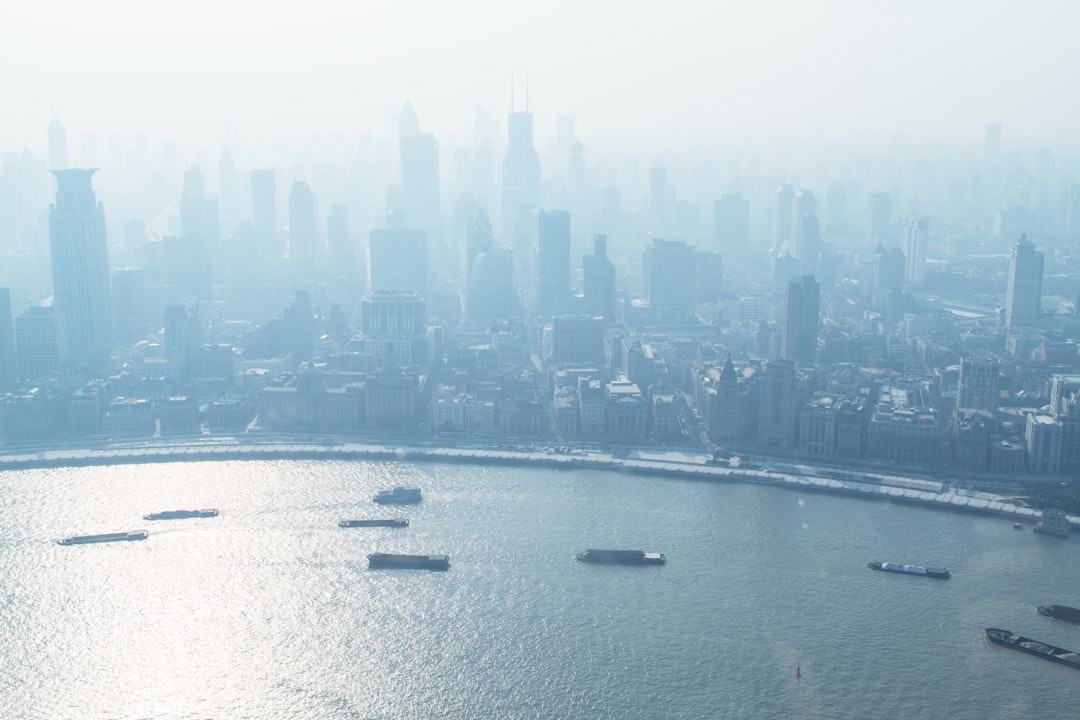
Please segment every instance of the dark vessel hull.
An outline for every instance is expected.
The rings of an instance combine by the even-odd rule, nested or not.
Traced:
[[[626,565],[662,565],[667,561],[663,553],[648,553],[638,550],[606,550],[590,549],[576,554],[576,559],[580,561],[593,564]]]
[[[379,504],[416,504],[422,502],[422,496],[419,488],[400,487],[396,487],[391,490],[380,491],[373,497],[373,501]]]
[[[404,518],[394,518],[392,519],[361,519],[343,520],[339,521],[339,527],[406,527],[409,523],[408,519]]]
[[[898,574],[911,575],[941,579],[949,579],[951,575],[950,570],[943,568],[934,568],[919,566],[906,565],[895,563],[870,562],[866,564],[869,569],[886,572],[892,572]]]
[[[79,536],[73,536],[57,540],[58,544],[66,545],[89,544],[111,542],[118,542],[144,540],[149,536],[146,530],[139,531],[114,533]]]
[[[368,554],[369,568],[376,569],[382,568],[403,569],[419,569],[440,571],[449,569],[449,559],[447,555],[407,555],[383,553]]]
[[[1016,650],[1080,670],[1080,654],[1021,636],[1014,634],[1010,631],[996,628],[985,628],[985,636],[992,642]]]
[[[144,515],[143,519],[152,521],[157,520],[200,518],[215,517],[219,514],[217,509],[202,509],[200,510],[178,510],[166,511]]]
[[[1080,623],[1080,609],[1067,606],[1054,605],[1048,606],[1039,606],[1037,610],[1041,615],[1074,623]]]

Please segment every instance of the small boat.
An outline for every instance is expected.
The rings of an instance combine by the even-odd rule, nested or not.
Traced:
[[[1048,509],[1043,511],[1033,530],[1037,533],[1062,538],[1067,538],[1072,527],[1065,512],[1059,509]]]
[[[421,488],[398,486],[390,490],[383,490],[378,492],[373,498],[374,502],[382,504],[414,504],[422,501]]]
[[[596,564],[641,565],[660,565],[666,563],[666,558],[663,553],[655,552],[646,552],[639,550],[615,550],[590,549],[577,553],[575,557],[578,561]]]
[[[144,515],[143,519],[151,521],[156,520],[185,519],[192,518],[202,518],[215,517],[219,514],[217,509],[202,509],[200,510],[175,510],[165,511]]]
[[[1074,623],[1080,623],[1080,609],[1068,606],[1058,605],[1050,605],[1048,606],[1040,606],[1036,609],[1041,615]]]
[[[115,542],[145,540],[148,536],[147,530],[140,530],[138,531],[113,533],[77,536],[72,536],[58,540],[58,544],[63,545],[92,544],[96,543]]]
[[[1080,669],[1080,654],[1015,634],[1007,630],[995,628],[986,628],[984,632],[986,636],[991,642],[1071,667]]]
[[[1016,530],[1022,530],[1023,528],[1022,524],[1019,522],[1014,522],[1012,527]]]
[[[449,559],[447,555],[413,555],[386,553],[373,553],[368,555],[369,568],[375,569],[382,568],[405,569],[449,570]]]
[[[942,568],[936,568],[891,562],[868,562],[867,567],[873,570],[923,576],[941,579],[948,579],[951,575],[948,569]]]
[[[339,521],[339,526],[344,528],[353,527],[407,527],[410,521],[406,518],[392,518],[390,519],[351,519]]]

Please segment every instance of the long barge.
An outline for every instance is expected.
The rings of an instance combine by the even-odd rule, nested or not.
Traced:
[[[390,518],[388,519],[347,519],[339,521],[339,526],[344,528],[359,527],[392,527],[396,528],[409,526],[409,520],[406,518]]]
[[[143,515],[143,519],[150,521],[160,520],[216,517],[218,514],[218,509],[199,509],[197,510],[172,510],[164,511]]]
[[[987,628],[984,630],[986,637],[992,642],[1016,650],[1080,670],[1080,654],[1055,646],[1015,634],[1007,630],[995,628]]]
[[[887,562],[871,562],[867,563],[867,567],[873,570],[921,576],[939,579],[948,579],[951,575],[949,569],[928,567],[885,561]]]
[[[75,536],[66,537],[57,541],[59,545],[70,545],[145,540],[148,536],[147,530],[140,530],[137,531]]]
[[[384,553],[373,553],[368,555],[369,568],[376,569],[384,568],[401,569],[420,569],[441,571],[449,569],[449,559],[447,555],[415,555]]]
[[[636,565],[662,565],[667,561],[664,553],[654,552],[646,552],[639,550],[619,550],[590,549],[577,553],[575,557],[578,561],[595,564]]]

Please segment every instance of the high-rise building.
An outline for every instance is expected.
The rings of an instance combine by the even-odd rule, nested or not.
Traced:
[[[49,163],[50,169],[57,170],[63,170],[68,168],[69,161],[66,134],[65,128],[59,118],[54,116],[50,122],[48,129],[48,141]]]
[[[891,240],[890,231],[891,195],[886,192],[871,192],[868,197],[867,222],[867,240],[873,244],[879,243],[888,246]]]
[[[782,359],[807,364],[813,364],[816,358],[818,334],[818,322],[820,295],[819,285],[812,276],[803,276],[800,280],[789,282],[787,286],[785,306],[785,321],[782,338]]]
[[[251,170],[251,187],[253,207],[253,217],[258,243],[258,253],[260,257],[281,257],[281,250],[277,235],[276,189],[275,174],[273,169]]]
[[[739,255],[745,253],[749,244],[749,203],[736,193],[725,193],[714,203],[713,224],[713,242],[722,253],[730,253],[734,255]]]
[[[114,325],[115,337],[122,343],[131,344],[142,338],[148,331],[148,310],[145,280],[145,271],[141,268],[121,268],[114,272],[112,286],[114,305]]]
[[[821,239],[819,219],[811,213],[800,217],[797,227],[797,237],[795,245],[797,252],[796,257],[803,275],[816,275],[818,271],[818,261],[821,251]]]
[[[644,252],[642,263],[643,276],[642,301],[653,307],[662,309],[662,314],[671,319],[683,320],[692,316],[695,303],[695,292],[696,256],[693,247],[685,242],[661,239],[654,239]]]
[[[774,221],[774,236],[771,250],[775,253],[781,252],[790,241],[792,236],[792,221],[794,216],[795,194],[791,186],[783,183],[778,187],[776,195],[777,199],[776,211]]]
[[[607,256],[607,235],[595,235],[593,254],[583,257],[584,298],[587,312],[602,317],[609,322],[615,320],[616,310],[616,279],[615,266]]]
[[[533,115],[527,111],[511,112],[508,117],[508,142],[503,164],[502,193],[502,209],[503,225],[501,230],[503,237],[514,238],[518,218],[521,210],[538,208],[540,203],[540,192],[541,178],[539,157],[533,145]]]
[[[513,254],[509,248],[492,248],[476,255],[470,272],[466,302],[466,318],[471,321],[481,323],[489,323],[494,320],[507,318],[519,312],[519,300],[515,291],[513,277]]]
[[[791,237],[789,243],[793,257],[802,258],[799,245],[801,220],[808,217],[817,217],[817,210],[816,199],[812,191],[804,188],[797,191],[792,207],[793,214],[790,227]]]
[[[199,240],[207,250],[218,245],[220,238],[220,225],[218,200],[206,197],[203,173],[198,167],[191,167],[185,172],[183,190],[180,206],[180,227],[181,235],[191,240]]]
[[[834,182],[830,185],[825,198],[825,232],[831,235],[846,235],[848,230],[847,211],[847,194],[843,185],[838,182]]]
[[[370,287],[373,291],[384,290],[397,290],[414,291],[424,299],[427,295],[428,260],[427,235],[424,230],[407,228],[403,213],[396,209],[387,216],[387,228],[372,230],[369,234],[369,257]]]
[[[1011,252],[1010,259],[1006,301],[1006,328],[1011,329],[1032,323],[1037,320],[1040,310],[1044,257],[1043,253],[1036,251],[1033,244],[1027,239],[1026,235],[1022,235]]]
[[[419,124],[411,104],[407,102],[399,118],[399,143],[401,170],[401,201],[407,217],[414,226],[431,230],[436,229],[440,223],[439,158],[438,144],[433,134],[419,132]]]
[[[330,212],[327,218],[327,249],[332,271],[336,274],[350,274],[354,264],[354,250],[350,236],[348,208],[343,204],[335,204],[330,207]]]
[[[998,362],[993,357],[972,357],[966,356],[961,358],[956,407],[958,408],[996,411],[1000,403],[1000,370]]]
[[[70,169],[53,171],[58,184],[55,202],[50,207],[49,215],[51,259],[54,288],[54,302],[63,336],[61,344],[75,357],[90,358],[104,356],[109,350],[111,338],[112,310],[110,294],[108,251],[103,207],[96,199],[91,182],[94,169]]]
[[[319,226],[316,207],[316,200],[308,183],[304,181],[295,181],[289,193],[289,257],[292,262],[311,266],[315,263],[319,238]]]
[[[31,381],[48,377],[57,370],[64,358],[63,339],[61,331],[61,318],[55,307],[34,306],[14,318],[16,350],[16,359],[19,377],[24,381]]]
[[[649,230],[658,235],[666,234],[670,224],[668,201],[668,190],[666,169],[662,167],[654,167],[649,170],[650,192],[649,197]]]
[[[164,352],[166,365],[165,374],[167,381],[183,383],[190,381],[194,375],[198,359],[203,343],[199,317],[197,309],[193,310],[181,305],[170,305],[165,310],[163,319],[164,341]]]
[[[15,389],[18,373],[13,324],[9,288],[0,287],[0,393],[9,392]]]
[[[924,216],[911,216],[906,219],[904,230],[905,282],[916,289],[925,286],[926,274],[926,260],[929,224],[928,218]]]
[[[537,313],[547,315],[558,313],[564,310],[570,295],[570,214],[560,210],[542,210],[539,215],[537,254],[537,285],[535,306]]]
[[[471,278],[476,260],[480,254],[490,252],[494,246],[494,237],[490,220],[486,212],[482,208],[476,210],[474,215],[468,220],[465,232],[466,270],[466,277]]]
[[[795,433],[797,409],[796,375],[794,363],[788,360],[774,360],[767,363],[764,371],[761,385],[758,426],[758,442],[764,448],[778,450],[792,450],[796,445],[796,437]]]

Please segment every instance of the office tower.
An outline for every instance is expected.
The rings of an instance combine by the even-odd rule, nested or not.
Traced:
[[[904,243],[903,250],[905,257],[905,282],[912,287],[919,288],[925,286],[926,272],[926,260],[929,222],[926,216],[911,216],[906,219],[904,230]]]
[[[738,193],[725,193],[714,203],[713,224],[713,243],[723,253],[729,253],[733,255],[741,255],[747,251],[749,244],[749,203]]]
[[[961,358],[956,408],[996,411],[1000,403],[1000,371],[998,362],[991,357],[970,357],[966,356]]]
[[[219,161],[218,169],[220,213],[227,234],[232,234],[241,219],[241,179],[228,148],[224,148]]]
[[[570,214],[560,210],[543,210],[539,215],[537,259],[536,313],[546,315],[558,313],[564,310],[570,294]]]
[[[804,276],[800,279],[788,283],[785,304],[785,320],[782,339],[782,359],[812,365],[816,358],[818,334],[818,323],[820,292],[819,285],[812,276]]]
[[[251,170],[251,187],[253,207],[253,217],[258,243],[258,257],[280,257],[282,253],[278,240],[277,230],[276,189],[274,170],[270,169]]]
[[[399,143],[401,170],[401,193],[402,205],[407,217],[415,227],[435,230],[440,224],[439,161],[438,145],[433,134],[419,132],[419,125],[411,104],[406,102],[399,119]]]
[[[594,235],[594,253],[583,258],[583,274],[585,307],[590,314],[602,317],[609,322],[614,321],[616,314],[616,281],[615,266],[607,256],[607,235]]]
[[[220,239],[220,226],[218,200],[205,197],[204,177],[199,167],[191,167],[184,173],[184,183],[180,206],[180,231],[182,236],[191,240],[197,240],[207,249],[218,246]]]
[[[348,209],[345,204],[335,204],[330,207],[330,212],[327,218],[327,238],[328,252],[332,274],[350,274],[354,263],[354,252],[350,237]]]
[[[203,346],[202,333],[197,309],[193,310],[181,305],[169,305],[165,310],[163,319],[165,367],[165,376],[168,381],[181,383],[190,381],[194,375],[199,355]]]
[[[821,251],[821,240],[819,220],[812,214],[801,216],[797,226],[797,240],[795,244],[797,251],[795,256],[798,261],[802,275],[816,275],[818,270],[818,261]]]
[[[795,436],[797,401],[795,364],[788,360],[773,360],[766,364],[761,384],[758,426],[758,442],[763,448],[777,450],[790,450],[796,446]]]
[[[62,331],[61,345],[78,358],[93,358],[107,355],[110,346],[112,315],[104,208],[96,199],[91,183],[93,169],[53,170],[58,186],[55,203],[50,206],[49,220],[52,272],[54,284],[54,302]]]
[[[776,195],[776,211],[774,221],[774,235],[771,250],[775,253],[781,252],[790,241],[792,236],[792,223],[795,204],[795,193],[790,185],[783,184],[778,187]]]
[[[55,307],[34,306],[14,318],[16,362],[20,379],[24,382],[46,378],[57,370],[64,358],[63,337],[61,331],[61,318]]]
[[[48,127],[48,141],[49,163],[50,169],[57,170],[62,170],[67,169],[69,160],[68,155],[66,132],[65,128],[58,117],[53,117]]]
[[[695,289],[695,302],[700,303],[710,303],[720,301],[723,280],[723,257],[720,252],[711,251],[695,252],[695,273],[694,277]]]
[[[890,227],[891,195],[886,192],[873,192],[868,195],[867,224],[867,240],[873,244],[880,243],[887,246],[890,244]]]
[[[427,296],[428,257],[427,252],[427,233],[423,230],[406,228],[403,214],[395,209],[387,217],[387,228],[372,230],[369,234],[369,257],[370,287],[373,291],[384,290],[401,290],[417,292],[422,298]]]
[[[1026,235],[1022,235],[1011,252],[1006,300],[1006,328],[1011,329],[1031,324],[1037,320],[1040,310],[1044,257],[1043,253],[1036,251],[1033,244],[1027,240]]]
[[[503,164],[502,191],[502,209],[503,225],[501,231],[504,238],[514,238],[520,211],[524,209],[534,209],[539,207],[541,178],[539,157],[533,146],[533,115],[527,111],[511,112],[508,116],[508,142]]]
[[[690,319],[694,311],[696,289],[693,280],[696,270],[696,257],[693,247],[684,242],[660,239],[654,239],[643,253],[642,267],[643,273],[642,298],[645,303],[660,310],[663,317],[668,320],[683,321]]]
[[[494,246],[493,230],[487,214],[483,209],[477,209],[473,215],[468,221],[465,234],[466,268],[466,277],[471,278],[476,260],[479,255],[490,252]]]
[[[602,318],[597,316],[578,316],[562,315],[554,318],[552,322],[552,352],[551,361],[556,364],[567,364],[571,363],[603,365],[605,360],[604,344],[605,328],[606,324]]]
[[[9,288],[0,287],[0,393],[10,392],[15,389],[18,372],[11,308]]]
[[[315,261],[319,237],[319,230],[316,207],[316,201],[308,183],[304,181],[296,181],[292,186],[288,199],[289,215],[289,255],[290,261],[313,267]]]
[[[114,272],[112,282],[112,293],[114,304],[114,335],[120,343],[131,344],[143,338],[148,333],[147,299],[145,281],[145,271],[141,268],[122,268]]]
[[[831,235],[846,235],[848,229],[847,214],[847,195],[843,185],[837,182],[833,182],[826,193],[825,204],[825,232]]]
[[[805,189],[800,189],[795,196],[792,209],[793,215],[790,227],[791,234],[790,245],[793,256],[797,258],[801,257],[799,245],[800,223],[806,217],[817,217],[816,204],[816,199],[812,191]]]
[[[890,291],[903,288],[906,264],[906,259],[901,249],[896,247],[886,248],[879,243],[876,247],[872,260],[873,277],[871,281],[872,292],[879,303],[884,301]]]
[[[649,170],[650,191],[649,200],[650,206],[649,231],[658,235],[666,234],[668,227],[668,210],[667,206],[668,190],[666,175],[666,169],[661,167],[654,167]]]
[[[519,300],[516,293],[513,280],[513,254],[509,248],[493,248],[477,254],[474,260],[468,281],[465,313],[467,320],[480,323],[489,323],[494,320],[507,318],[519,312]]]

